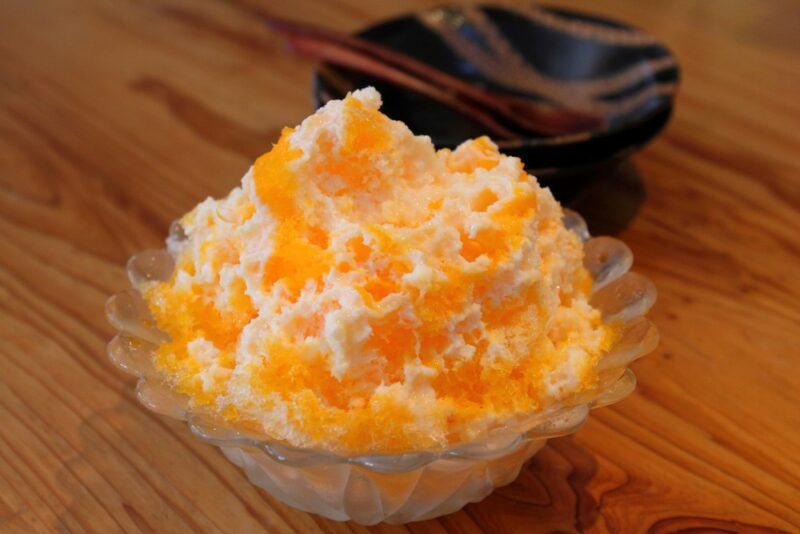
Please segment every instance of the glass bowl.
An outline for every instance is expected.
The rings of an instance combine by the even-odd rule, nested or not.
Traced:
[[[120,331],[108,345],[108,356],[117,367],[139,379],[136,388],[138,400],[152,411],[187,422],[190,431],[205,442],[218,446],[229,460],[243,469],[250,481],[290,506],[337,520],[351,520],[368,526],[383,521],[396,524],[428,519],[457,511],[467,503],[483,500],[494,488],[514,481],[523,465],[551,438],[572,433],[580,428],[591,409],[617,402],[633,391],[636,381],[627,364],[654,349],[658,342],[657,328],[643,316],[656,300],[656,288],[647,278],[629,271],[633,259],[630,249],[621,241],[608,237],[590,238],[585,222],[577,213],[565,210],[564,223],[585,242],[585,264],[594,281],[591,303],[602,312],[603,320],[623,325],[619,340],[598,363],[599,385],[591,391],[578,393],[540,413],[517,415],[478,439],[446,449],[411,451],[400,454],[341,455],[330,451],[298,448],[266,437],[245,434],[188,407],[188,398],[173,391],[153,366],[153,350],[168,337],[157,329],[138,288],[149,281],[170,279],[174,266],[172,254],[164,249],[144,251],[131,257],[126,267],[132,287],[109,298],[105,311],[111,324]],[[173,224],[167,242],[174,244],[186,238],[179,224]]]

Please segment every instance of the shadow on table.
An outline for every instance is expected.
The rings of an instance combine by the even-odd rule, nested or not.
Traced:
[[[588,490],[587,485],[597,473],[597,462],[593,454],[569,436],[550,440],[521,471],[519,476],[513,483],[497,489],[482,502],[469,505],[456,514],[465,513],[484,530],[492,532],[566,532],[583,531],[593,525],[599,517],[598,503]],[[446,516],[438,519],[447,528],[449,522],[459,520],[455,517]]]
[[[571,184],[548,184],[560,202],[581,214],[586,219],[591,235],[614,235],[623,231],[637,214],[640,206],[646,197],[646,193],[640,173],[629,159],[618,165],[603,171],[592,179]]]

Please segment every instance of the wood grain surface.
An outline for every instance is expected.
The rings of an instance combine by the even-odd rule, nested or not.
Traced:
[[[597,230],[616,230],[634,251],[637,269],[653,279],[661,295],[651,315],[663,334],[659,349],[633,366],[641,385],[627,401],[595,412],[577,436],[551,441],[509,486],[449,517],[399,527],[380,525],[371,529],[294,511],[253,486],[217,450],[194,439],[182,424],[154,415],[137,405],[129,380],[109,364],[104,349],[113,331],[102,316],[105,298],[126,286],[124,262],[135,251],[160,245],[171,220],[208,195],[220,196],[234,186],[251,161],[270,146],[281,126],[295,124],[312,111],[309,94],[310,64],[291,56],[251,16],[252,9],[320,21],[348,31],[385,16],[436,3],[424,1],[291,0],[180,1],[2,0],[0,4],[0,532],[92,531],[97,532],[522,532],[590,530],[599,532],[748,531],[767,529],[800,532],[800,91],[800,3],[783,1],[713,0],[560,2],[630,21],[669,43],[681,62],[684,76],[676,114],[666,131],[618,175],[600,183],[575,201]]]

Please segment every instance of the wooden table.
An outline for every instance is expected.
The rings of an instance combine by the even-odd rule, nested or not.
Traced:
[[[311,111],[308,87],[311,64],[294,58],[248,14],[248,5],[295,17],[314,17],[348,31],[398,11],[393,2],[262,1],[64,1],[3,0],[0,11],[0,531],[187,531],[362,532],[368,529],[294,511],[253,486],[215,449],[192,438],[184,425],[147,412],[136,403],[129,380],[108,363],[104,346],[113,333],[102,312],[107,296],[127,285],[123,266],[130,253],[160,244],[170,221],[207,195],[222,195],[235,185],[250,162],[270,145],[281,126],[295,124]],[[800,527],[800,70],[800,3],[725,0],[661,2],[605,0],[581,6],[635,23],[672,45],[683,66],[684,79],[675,117],[664,134],[634,158],[636,184],[646,195],[621,236],[635,252],[637,269],[653,279],[661,292],[652,316],[663,334],[659,349],[633,366],[641,385],[627,401],[596,412],[576,437],[553,440],[510,486],[452,516],[402,527],[377,526],[374,530],[415,532],[666,531],[700,527],[733,531],[767,527],[797,532]],[[609,222],[591,197],[578,201],[599,229]],[[439,2],[408,0],[404,10]]]

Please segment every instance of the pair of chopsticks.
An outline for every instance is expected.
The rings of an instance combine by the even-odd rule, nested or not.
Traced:
[[[607,123],[602,116],[553,106],[498,93],[478,87],[400,52],[367,40],[314,25],[265,15],[264,20],[269,28],[285,36],[289,49],[299,54],[363,73],[424,95],[469,117],[483,126],[489,134],[498,140],[518,139],[531,134],[555,136],[572,134],[599,129]]]

